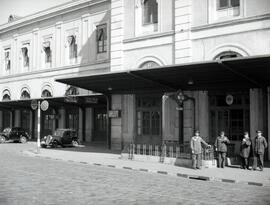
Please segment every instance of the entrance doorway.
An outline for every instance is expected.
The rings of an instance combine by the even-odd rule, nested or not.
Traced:
[[[161,113],[161,96],[138,96],[136,101],[137,121],[137,134],[135,142],[137,144],[151,144],[156,145],[161,144],[161,123],[162,118]]]
[[[107,140],[107,109],[105,108],[95,108],[94,111],[94,130],[93,141],[96,142],[104,142],[104,144]]]
[[[210,129],[211,139],[210,137],[211,142],[214,142],[220,131],[224,130],[227,136],[229,137],[230,141],[240,142],[243,136],[243,131],[249,131],[250,127],[249,117],[250,113],[249,107],[250,105],[249,100],[249,96],[248,92],[246,93],[235,93],[229,94],[233,97],[230,102],[226,101],[226,95],[209,95],[210,105]]]

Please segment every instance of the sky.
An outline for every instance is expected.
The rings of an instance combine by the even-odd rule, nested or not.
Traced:
[[[0,0],[0,25],[7,23],[9,15],[11,14],[19,16],[25,16],[44,10],[51,7],[71,1],[72,0]]]

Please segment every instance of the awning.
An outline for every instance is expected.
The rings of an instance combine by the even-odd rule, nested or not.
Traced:
[[[112,93],[116,94],[150,92],[164,92],[175,91],[179,89],[186,90],[246,90],[250,88],[264,88],[270,85],[270,55],[265,56],[243,57],[241,58],[227,59],[216,61],[208,61],[183,64],[166,66],[148,69],[133,70],[129,70],[118,72],[113,72],[94,75],[74,76],[73,77],[57,79],[56,81],[94,91],[100,93]]]
[[[61,97],[51,97],[35,99],[28,99],[14,100],[0,101],[0,110],[21,109],[31,109],[31,102],[34,100],[40,100],[38,101],[47,100],[49,103],[49,107],[56,109],[62,107],[62,106],[69,107],[67,106],[74,107],[97,107],[106,106],[106,99],[103,95],[99,94],[94,94],[92,95],[77,95]]]

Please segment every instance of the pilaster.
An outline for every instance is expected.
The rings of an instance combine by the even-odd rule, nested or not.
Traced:
[[[175,0],[175,63],[177,64],[189,62],[191,61],[191,42],[190,38],[191,18],[191,0]]]
[[[111,71],[116,71],[123,70],[123,48],[124,28],[124,0],[112,0],[111,3],[111,58]]]

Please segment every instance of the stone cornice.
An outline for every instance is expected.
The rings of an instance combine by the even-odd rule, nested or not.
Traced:
[[[26,76],[33,76],[47,73],[56,72],[66,71],[78,68],[81,69],[84,67],[93,66],[103,65],[107,65],[109,66],[110,61],[108,60],[101,60],[94,63],[80,64],[78,64],[72,65],[55,68],[44,69],[32,71],[22,73],[6,75],[4,76],[0,76],[0,81],[2,80],[6,80],[10,79],[14,80],[14,78],[16,79],[21,77],[25,77],[28,79],[30,78]],[[94,68],[94,70],[99,70],[99,68]],[[78,73],[78,71],[75,72]]]
[[[240,18],[240,19],[226,21],[214,23],[208,24],[207,25],[191,27],[191,31],[194,32],[208,29],[220,27],[229,26],[240,24],[252,22],[257,21],[267,20],[270,19],[270,13],[267,13],[267,14],[256,16],[244,18]]]
[[[95,0],[97,1],[91,0],[79,0],[77,1],[73,1],[69,3],[62,4],[58,6],[50,8],[46,10],[29,15],[14,21],[15,22],[8,23],[1,25],[0,26],[0,34],[10,31],[41,21],[61,15],[90,6],[110,1],[108,0]]]

